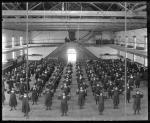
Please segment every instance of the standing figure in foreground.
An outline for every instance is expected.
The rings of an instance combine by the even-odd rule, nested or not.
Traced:
[[[66,115],[67,117],[68,107],[68,103],[67,102],[70,98],[70,96],[69,95],[65,95],[64,91],[61,96],[60,94],[58,97],[58,99],[62,100],[61,101],[61,109],[62,115],[60,116],[62,116]]]
[[[29,101],[27,94],[25,93],[23,97],[22,104],[22,111],[24,114],[24,116],[28,117],[28,113],[30,112],[30,108]]]
[[[131,93],[131,88],[127,82],[127,87],[126,94],[127,102],[130,103]]]
[[[113,98],[114,109],[118,108],[119,102],[119,92],[118,87],[115,87],[114,91]]]
[[[81,110],[83,106],[85,101],[85,93],[86,95],[85,89],[84,91],[82,87],[81,86],[79,90],[77,90],[76,94],[78,94],[78,103],[80,107]]]
[[[34,105],[35,102],[37,105],[38,95],[38,90],[35,85],[34,85],[32,89],[31,88],[32,94],[32,101],[33,101],[32,105]]]
[[[104,110],[104,99],[105,97],[102,92],[101,92],[98,99],[98,105],[99,103],[98,107],[99,113],[101,116]]]
[[[141,108],[141,98],[143,98],[143,94],[137,90],[135,95],[133,95],[134,101],[133,106],[134,114],[138,113],[139,115]]]
[[[53,94],[53,90],[48,90],[50,89],[46,90],[45,101],[46,110],[51,110],[52,100]]]
[[[17,101],[15,91],[13,87],[12,90],[10,93],[9,105],[11,108],[10,110],[11,112],[14,106],[15,111],[17,109],[15,108],[17,105]]]
[[[5,90],[4,81],[2,84],[2,103],[3,105],[6,98],[5,97]]]

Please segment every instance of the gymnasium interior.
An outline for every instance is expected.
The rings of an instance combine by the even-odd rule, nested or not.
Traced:
[[[100,121],[121,121],[148,120],[148,71],[147,20],[147,1],[115,2],[65,2],[58,2],[54,1],[50,2],[44,2],[40,1],[34,2],[15,2],[2,2],[2,83],[3,81],[2,87],[4,98],[2,106],[2,120],[17,121],[21,120],[28,121]],[[119,105],[117,109],[113,108],[113,98],[108,98],[108,92],[105,88],[104,95],[105,94],[103,115],[99,115],[99,104],[96,104],[94,91],[91,76],[89,71],[93,71],[92,73],[97,79],[98,83],[105,85],[104,79],[106,74],[106,80],[112,81],[113,84],[117,80],[112,78],[115,77],[121,76],[122,86],[122,91],[119,95]],[[67,102],[68,108],[67,116],[61,116],[61,112],[60,108],[61,102],[58,97],[62,92],[62,87],[67,70],[71,70],[71,77],[69,86],[70,90],[69,94],[70,98]],[[45,71],[39,75],[41,80],[45,82],[41,91],[41,95],[38,98],[37,104],[32,105],[32,92],[30,89],[36,84],[36,73],[38,69]],[[30,109],[29,116],[25,118],[22,109],[22,102],[19,85],[22,80],[27,87],[26,92],[30,98],[29,100]],[[49,81],[58,83],[54,87],[54,94],[52,100],[51,110],[45,110],[45,91],[46,85]],[[87,85],[86,92],[87,94],[84,100],[84,104],[82,109],[79,108],[78,100],[79,101],[77,92],[78,88],[78,78],[81,73],[83,80]],[[134,95],[138,89],[143,96],[140,101],[140,114],[134,114]],[[14,110],[10,110],[10,97],[12,88],[14,88],[17,102],[16,109]],[[126,86],[132,78],[135,79],[133,82],[131,93],[130,103],[127,102],[127,90]],[[50,73],[46,81],[41,79],[49,70]],[[140,87],[136,86],[136,79],[140,83]],[[56,74],[60,69],[60,74],[56,75]],[[78,69],[82,70],[78,74]],[[16,77],[22,75],[19,79]]]

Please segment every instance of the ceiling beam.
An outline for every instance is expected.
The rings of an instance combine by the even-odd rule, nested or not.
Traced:
[[[70,23],[103,23],[103,22],[107,23],[111,22],[112,23],[123,23],[125,22],[124,19],[87,19],[81,18],[80,20],[78,19],[69,19],[68,21],[64,18],[65,19],[53,18],[37,19],[36,17],[35,19],[33,18],[31,19],[30,17],[28,20],[29,23],[38,23],[36,22],[43,23],[47,23],[45,22],[50,23],[67,23],[65,22]],[[13,23],[17,22],[16,23],[20,22],[21,23],[26,23],[27,21],[27,20],[23,18],[19,18],[15,19],[7,18],[8,19],[3,19],[4,24],[5,23],[9,22]],[[147,19],[127,19],[127,23],[132,23],[130,22],[137,23],[147,23]]]
[[[29,28],[29,31],[38,31],[42,30],[43,31],[48,31],[52,30],[56,31],[61,30],[67,30],[70,28],[66,29],[68,28],[40,28],[34,27],[36,28]],[[124,29],[124,27],[114,28],[103,28],[99,27],[95,30],[102,31],[111,31],[111,30],[116,32],[117,31],[123,31]],[[26,31],[26,28],[22,27],[5,27],[2,29],[10,29],[15,30],[13,29],[18,30]],[[134,27],[128,27],[128,30],[138,29],[142,27],[141,26],[138,26]],[[91,30],[94,28],[80,28],[80,30]],[[77,30],[79,29],[77,28],[73,28]],[[73,29],[72,27],[71,29]]]
[[[86,27],[91,26],[115,26],[119,27],[120,26],[124,26],[124,23],[120,24],[114,23],[97,23],[99,24],[91,23],[81,23],[83,24],[79,23],[81,24],[76,23],[66,24],[68,25],[61,23],[58,24],[58,23],[53,24],[55,23],[52,24],[48,23],[29,23],[29,26],[39,26],[37,27],[42,26],[46,26],[44,27],[49,26],[53,27],[52,26],[54,27],[61,26],[65,27],[66,26],[80,26],[78,27],[84,26],[88,26]],[[15,26],[22,26],[27,24],[25,23],[20,23],[22,24],[18,23],[5,23],[1,25],[7,25],[12,26],[10,25]],[[129,24],[127,24],[127,26],[131,26],[142,25],[147,25],[145,24],[131,23]]]
[[[54,17],[59,16],[88,16],[86,17],[91,16],[96,16],[99,17],[97,16],[101,17],[99,16],[106,17],[124,17],[124,11],[102,11],[104,12],[96,11],[45,11],[45,16],[56,16]],[[22,10],[3,10],[2,13],[3,18],[5,16],[24,16],[26,15],[26,11]],[[146,19],[146,14],[147,16],[146,12],[136,12],[138,13],[127,12],[127,17],[145,17]],[[28,11],[28,15],[31,16],[43,16],[43,11]]]

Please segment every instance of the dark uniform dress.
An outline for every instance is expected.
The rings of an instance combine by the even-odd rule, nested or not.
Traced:
[[[95,96],[96,104],[97,104],[99,99],[99,95],[102,89],[100,86],[97,86],[95,89]]]
[[[64,96],[60,96],[57,98],[61,100],[61,107],[62,117],[64,114],[67,115],[68,109],[68,105],[67,101],[71,98],[68,96],[66,96],[62,97]]]
[[[32,99],[34,105],[34,101],[37,105],[38,96],[38,92],[37,88],[33,88],[31,89],[32,93]]]
[[[23,95],[25,91],[25,87],[24,83],[20,83],[19,87],[20,91],[20,95]]]
[[[4,87],[2,87],[2,102],[4,105],[5,98],[5,94]]]
[[[23,97],[22,104],[22,112],[26,114],[23,116],[27,116],[30,111],[30,107],[28,97]]]
[[[17,105],[17,101],[15,92],[13,93],[11,91],[9,102],[9,106],[11,107],[11,111],[13,106],[15,108]]]
[[[141,82],[140,77],[140,76],[141,75],[137,74],[135,80],[135,84],[136,88],[139,88],[140,86],[140,80]]]
[[[135,115],[137,111],[138,112],[138,114],[141,109],[141,98],[143,98],[143,94],[135,94],[137,95],[133,95],[134,100],[133,107],[134,113]]]
[[[48,91],[45,96],[45,106],[48,108],[45,110],[50,110],[51,109],[52,101],[53,93],[50,91]]]
[[[98,108],[100,115],[101,115],[104,110],[104,96],[103,95],[99,95],[99,100],[98,105],[99,103]]]
[[[118,90],[114,90],[114,94],[113,99],[114,109],[117,108],[118,108],[119,102],[119,94]]]
[[[131,89],[128,85],[126,94],[127,100],[128,104],[130,102],[131,94]]]
[[[112,93],[113,87],[114,86],[110,84],[108,88],[108,97],[112,99],[113,91]]]
[[[80,91],[76,93],[79,94],[78,99],[78,103],[80,107],[80,110],[84,104],[85,98],[84,99],[85,93],[84,89],[83,91]]]

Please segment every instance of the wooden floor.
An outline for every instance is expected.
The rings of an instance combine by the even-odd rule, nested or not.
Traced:
[[[21,111],[21,102],[19,99],[18,102],[17,110],[10,111],[9,112],[10,108],[8,104],[9,96],[10,95],[6,94],[6,100],[2,110],[2,119],[5,120],[36,120],[40,121],[53,120],[88,120],[92,121],[97,120],[110,120],[108,121],[115,120],[147,120],[148,118],[148,88],[143,86],[139,89],[144,93],[144,97],[141,101],[141,109],[142,109],[139,115],[134,115],[132,105],[133,107],[133,99],[131,99],[131,103],[127,104],[127,113],[125,116],[124,109],[124,95],[120,95],[120,100],[119,109],[113,109],[113,102],[110,98],[105,101],[105,109],[103,113],[103,115],[99,115],[98,109],[98,105],[96,105],[94,98],[91,91],[91,90],[90,86],[87,91],[88,91],[88,95],[87,95],[85,104],[83,109],[79,109],[79,107],[77,103],[78,101],[78,97],[76,94],[77,85],[75,68],[74,67],[73,77],[73,81],[71,87],[71,99],[69,102],[69,107],[68,116],[61,116],[60,107],[60,100],[57,99],[57,97],[60,93],[60,86],[62,81],[61,81],[55,94],[53,99],[52,110],[45,110],[44,101],[44,96],[40,97],[37,105],[32,105],[32,103],[30,100],[30,105],[31,111],[29,114],[29,118],[27,119],[25,118],[23,113]],[[34,81],[34,77],[32,77],[32,83],[31,81],[32,85],[35,80]],[[85,72],[84,77],[86,77],[86,73]],[[88,80],[87,81],[89,84]]]

